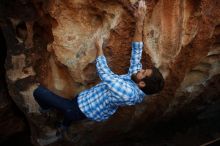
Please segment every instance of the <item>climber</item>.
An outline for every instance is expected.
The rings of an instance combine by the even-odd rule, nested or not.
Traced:
[[[95,44],[97,51],[96,66],[99,76],[102,81],[95,86],[89,89],[83,91],[76,97],[72,100],[68,100],[56,95],[44,87],[40,86],[35,90],[33,94],[36,100],[39,104],[41,108],[40,111],[43,113],[48,111],[52,108],[56,108],[64,113],[64,119],[62,123],[58,129],[58,133],[65,133],[70,125],[72,121],[76,121],[85,119],[89,119],[95,121],[105,121],[112,115],[116,112],[117,108],[121,106],[134,105],[141,102],[144,97],[161,91],[164,85],[164,81],[162,76],[158,69],[155,67],[143,70],[140,61],[141,60],[143,44],[142,39],[142,33],[143,25],[146,9],[145,1],[141,0],[138,5],[138,8],[135,9],[136,28],[132,44],[132,54],[130,62],[130,67],[127,74],[123,75],[117,75],[113,73],[107,65],[107,62],[102,49],[103,39],[97,39]]]

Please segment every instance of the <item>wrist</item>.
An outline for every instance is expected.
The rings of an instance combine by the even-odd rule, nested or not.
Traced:
[[[136,24],[136,27],[135,32],[138,33],[142,33],[143,29],[143,24]]]
[[[143,24],[144,20],[144,18],[137,18],[136,20],[136,24]]]

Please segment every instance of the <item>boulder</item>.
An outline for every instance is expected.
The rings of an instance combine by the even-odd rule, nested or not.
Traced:
[[[98,83],[99,79],[97,75],[94,61],[96,56],[95,41],[95,37],[99,37],[104,39],[104,53],[107,59],[109,67],[117,74],[125,74],[128,70],[131,51],[131,43],[135,27],[135,20],[133,14],[134,10],[132,6],[138,1],[134,0],[114,0],[110,1],[104,0],[33,0],[29,1],[25,0],[5,1],[0,2],[1,20],[0,24],[7,43],[7,56],[5,66],[6,70],[8,90],[13,100],[26,116],[30,124],[33,143],[38,145],[37,139],[41,137],[46,138],[45,133],[54,128],[54,123],[60,118],[60,114],[54,111],[55,115],[51,121],[46,121],[42,117],[38,110],[39,106],[34,99],[32,93],[39,83],[66,99],[71,99],[80,92]],[[147,0],[147,11],[143,28],[143,36],[144,48],[142,62],[144,68],[154,65],[159,68],[165,79],[165,87],[163,91],[158,94],[146,97],[143,103],[135,106],[125,107],[120,107],[116,114],[107,121],[99,123],[91,121],[82,121],[71,126],[70,135],[78,138],[75,145],[89,145],[104,144],[109,142],[113,143],[118,141],[132,138],[135,136],[141,138],[146,131],[151,128],[151,124],[171,117],[186,109],[185,107],[192,107],[189,111],[194,113],[198,112],[205,106],[219,101],[219,97],[220,55],[220,2],[217,0],[171,0],[167,1],[163,0]]]

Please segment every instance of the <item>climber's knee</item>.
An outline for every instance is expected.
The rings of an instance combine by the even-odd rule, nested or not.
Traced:
[[[45,89],[43,88],[45,87],[39,86],[33,91],[33,95],[36,101],[42,100],[40,99],[43,98],[43,94]]]
[[[36,101],[37,99],[38,101],[39,96],[38,95],[40,86],[39,88],[39,86],[33,91],[33,95]]]

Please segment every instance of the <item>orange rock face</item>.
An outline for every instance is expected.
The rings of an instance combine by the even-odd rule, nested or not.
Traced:
[[[104,52],[108,60],[108,64],[113,71],[118,74],[122,74],[128,71],[131,48],[131,43],[134,32],[135,24],[132,6],[137,2],[133,0],[116,0],[112,1],[100,0],[50,0],[46,1],[35,0],[16,6],[20,9],[27,5],[32,11],[20,11],[16,14],[4,13],[7,17],[8,21],[4,21],[2,28],[8,43],[8,53],[6,67],[9,89],[11,95],[20,108],[24,111],[28,118],[37,117],[29,121],[33,127],[32,132],[35,138],[39,137],[36,133],[44,131],[49,124],[40,121],[38,110],[38,106],[33,98],[32,93],[36,87],[36,83],[40,82],[57,94],[69,99],[72,98],[81,91],[90,87],[99,82],[94,63],[96,51],[94,44],[94,38],[95,36],[105,39],[105,45]],[[144,49],[142,62],[144,67],[154,65],[160,69],[166,81],[164,90],[159,94],[152,96],[146,97],[144,102],[138,106],[120,108],[116,115],[106,122],[102,123],[89,122],[85,121],[76,125],[71,127],[72,135],[78,134],[82,137],[77,143],[82,145],[107,142],[111,139],[117,139],[117,135],[122,135],[135,129],[142,127],[146,129],[150,123],[171,116],[185,106],[190,104],[201,96],[209,87],[209,81],[214,77],[219,77],[220,71],[220,2],[216,0],[147,0],[147,11],[144,23],[143,32]],[[37,122],[43,129],[33,128]],[[204,99],[201,101],[205,104],[209,99]],[[219,83],[215,85],[219,89]],[[18,33],[23,31],[27,33]],[[21,34],[25,34],[23,38]],[[220,91],[216,91],[218,95]]]

